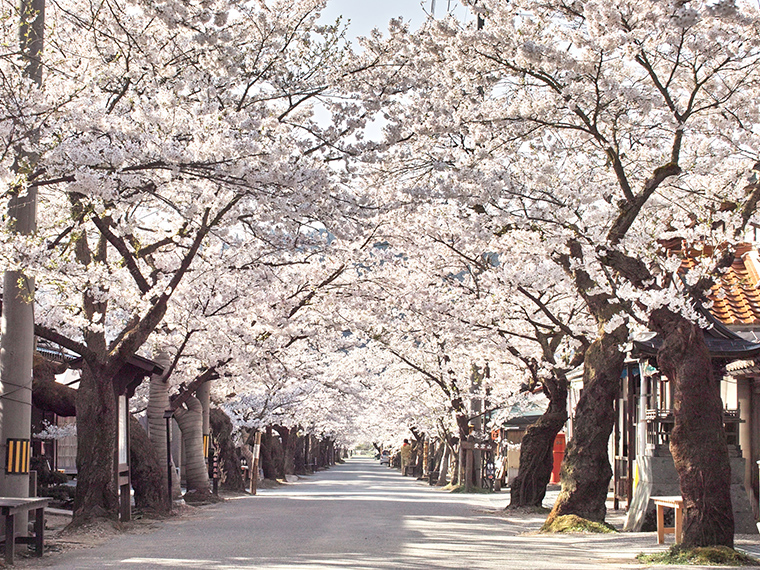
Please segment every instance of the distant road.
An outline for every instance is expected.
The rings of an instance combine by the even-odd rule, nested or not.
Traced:
[[[355,569],[360,570],[427,569],[602,569],[637,568],[634,557],[638,552],[659,550],[654,533],[580,536],[553,536],[522,534],[539,529],[544,517],[526,515],[507,517],[502,511],[508,499],[508,494],[466,495],[447,493],[405,476],[368,458],[354,458],[343,464],[276,489],[262,489],[257,496],[242,496],[201,510],[196,516],[160,524],[160,528],[147,534],[123,534],[99,547],[46,555],[40,562],[24,561],[23,566],[81,570],[110,568],[143,570],[177,568],[218,570],[239,569]]]

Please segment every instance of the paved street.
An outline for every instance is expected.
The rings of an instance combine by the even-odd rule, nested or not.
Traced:
[[[637,534],[548,536],[531,534],[543,522],[543,516],[506,516],[501,512],[508,494],[468,495],[446,493],[380,465],[370,458],[354,458],[340,465],[276,489],[261,490],[258,496],[243,496],[206,508],[189,518],[167,522],[151,534],[124,534],[96,548],[49,555],[37,564],[49,568],[72,569],[133,568],[137,569],[196,568],[223,570],[238,568],[285,569],[465,569],[594,569],[641,568],[634,560],[638,552],[659,550],[654,532]]]

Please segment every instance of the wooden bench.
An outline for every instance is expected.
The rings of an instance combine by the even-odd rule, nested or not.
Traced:
[[[657,520],[657,528],[658,544],[664,544],[664,534],[675,534],[675,543],[678,544],[682,542],[683,517],[683,498],[680,496],[659,496],[655,497],[651,497],[656,506]],[[665,527],[664,518],[664,508],[670,508],[674,509],[674,527]]]
[[[49,498],[24,498],[0,497],[0,515],[5,516],[5,533],[3,538],[5,545],[5,564],[14,564],[15,544],[34,544],[37,557],[43,555],[44,529],[44,511],[50,500]],[[15,529],[15,515],[35,510],[34,536],[16,536]]]

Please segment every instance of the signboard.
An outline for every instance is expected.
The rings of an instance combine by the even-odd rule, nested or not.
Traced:
[[[125,395],[120,395],[118,398],[118,464],[123,465],[128,463],[128,442],[127,438],[128,434],[128,416],[127,399]]]

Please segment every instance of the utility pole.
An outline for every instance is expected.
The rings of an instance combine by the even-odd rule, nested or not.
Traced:
[[[211,447],[210,410],[210,382],[205,382],[196,389],[196,398],[200,401],[202,408],[202,424],[203,442],[204,458],[208,467]]]
[[[34,350],[34,315],[33,310],[35,286],[34,279],[17,270],[5,272],[3,279],[3,302],[0,323],[1,338],[0,345],[0,443],[6,468],[0,470],[0,495],[13,497],[29,497],[29,465],[31,430],[32,374]],[[42,68],[41,61],[44,33],[44,0],[21,0],[19,35],[21,52],[25,66],[25,73],[39,88],[42,84]],[[9,190],[10,198],[8,206],[8,232],[26,237],[36,232],[36,188],[20,185]],[[36,155],[18,148],[15,167],[18,173],[29,175],[36,167]],[[26,517],[16,517],[17,527],[26,527]],[[28,138],[33,144],[38,134],[30,131]]]

